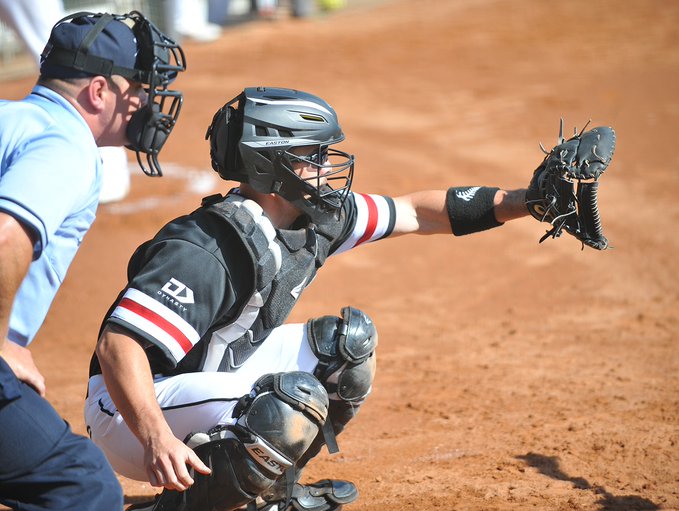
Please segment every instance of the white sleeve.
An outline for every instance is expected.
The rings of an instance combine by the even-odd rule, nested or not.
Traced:
[[[395,220],[395,207],[393,201],[390,197],[371,194],[352,193],[354,206],[354,224],[351,233],[332,255],[338,254],[356,247],[364,243],[374,241],[388,237],[393,231]]]

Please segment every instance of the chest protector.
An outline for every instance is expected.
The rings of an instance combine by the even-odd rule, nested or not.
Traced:
[[[273,329],[283,324],[289,315],[304,289],[314,278],[318,269],[323,265],[334,242],[343,230],[344,214],[339,220],[330,218],[328,222],[322,225],[308,224],[301,228],[292,230],[276,229],[256,202],[230,193],[226,198],[208,199],[208,210],[230,224],[240,237],[251,258],[255,276],[254,292],[240,309],[236,318],[227,320],[212,333],[203,366],[203,371],[232,371],[240,367],[256,350]]]

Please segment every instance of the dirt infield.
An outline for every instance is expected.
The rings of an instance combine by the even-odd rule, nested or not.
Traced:
[[[189,72],[178,81],[186,96],[181,120],[160,159],[192,171],[175,170],[159,181],[134,174],[133,191],[123,203],[102,206],[32,350],[48,384],[48,398],[79,433],[84,431],[82,408],[89,360],[101,318],[124,283],[126,261],[134,248],[175,215],[196,207],[202,195],[229,188],[213,178],[203,137],[214,111],[246,85],[289,86],[322,95],[337,109],[348,139],[341,148],[358,156],[354,190],[395,195],[416,189],[483,184],[512,188],[524,187],[542,155],[537,143],[554,145],[561,115],[570,131],[587,123],[615,126],[619,144],[612,166],[602,179],[600,198],[604,227],[615,249],[604,252],[585,249],[568,236],[538,244],[545,227],[528,218],[478,236],[398,239],[367,246],[331,261],[303,297],[291,320],[336,312],[348,303],[369,312],[380,330],[378,373],[373,393],[356,420],[340,438],[341,454],[319,456],[304,476],[345,478],[357,482],[362,498],[346,510],[367,511],[436,510],[679,510],[679,240],[677,236],[679,179],[679,2],[652,0],[571,0],[563,3],[538,0],[397,0],[369,2],[315,20],[282,20],[231,28],[219,41],[204,45],[186,44]],[[122,479],[128,504],[155,493],[150,486]],[[1,83],[3,97],[20,97],[31,86],[32,79]]]

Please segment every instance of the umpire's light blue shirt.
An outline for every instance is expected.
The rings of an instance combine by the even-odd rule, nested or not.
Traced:
[[[82,240],[95,218],[101,180],[102,165],[99,151],[91,131],[78,111],[64,98],[50,89],[37,85],[27,97],[20,101],[0,101],[0,210],[17,218],[36,233],[33,261],[15,299],[9,323],[9,339],[24,346],[30,343],[42,324],[55,295]]]

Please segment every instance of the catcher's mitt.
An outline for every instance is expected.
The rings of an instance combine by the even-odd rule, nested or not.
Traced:
[[[586,125],[580,133],[575,132],[573,137],[567,140],[563,136],[563,119],[561,119],[558,143],[549,153],[540,145],[546,156],[534,173],[526,194],[526,204],[531,215],[540,221],[551,223],[552,228],[540,239],[540,243],[549,237],[558,238],[564,230],[578,239],[584,244],[599,250],[608,249],[608,241],[603,233],[598,206],[598,179],[610,163],[615,149],[616,137],[614,130],[609,127],[597,127],[585,132]]]

